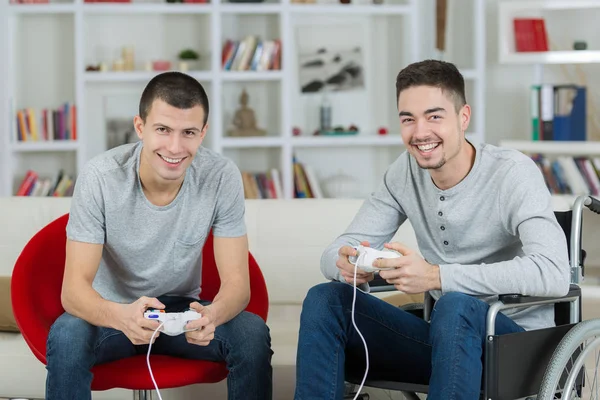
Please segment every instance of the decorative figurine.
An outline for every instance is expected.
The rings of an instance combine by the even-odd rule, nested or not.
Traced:
[[[236,112],[232,121],[234,128],[228,131],[229,136],[236,137],[263,136],[267,133],[264,129],[257,128],[255,114],[251,108],[247,106],[249,97],[245,89],[244,89],[240,97],[240,101],[241,107]]]

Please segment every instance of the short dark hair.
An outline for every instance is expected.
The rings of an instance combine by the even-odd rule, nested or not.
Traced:
[[[152,78],[145,88],[142,94],[139,105],[139,114],[142,120],[145,122],[154,101],[159,99],[174,107],[181,109],[188,109],[200,105],[203,109],[205,114],[203,123],[206,125],[209,113],[209,104],[208,97],[204,88],[197,80],[190,76],[180,72],[172,71],[162,73]]]
[[[456,112],[466,104],[465,87],[464,78],[455,65],[451,63],[438,60],[423,60],[409,65],[400,71],[396,80],[396,102],[398,102],[399,96],[402,91],[411,87],[418,86],[428,86],[437,87],[448,93],[452,98],[455,106]]]

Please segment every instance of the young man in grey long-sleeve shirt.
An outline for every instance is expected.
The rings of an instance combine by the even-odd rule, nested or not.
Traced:
[[[436,300],[430,323],[359,290],[356,294],[354,321],[369,348],[369,379],[390,379],[429,384],[428,399],[477,399],[480,395],[485,321],[489,304],[498,294],[513,293],[536,296],[563,296],[569,291],[569,269],[566,239],[554,216],[550,195],[540,171],[530,158],[516,151],[484,144],[474,145],[464,138],[472,112],[465,99],[464,79],[453,64],[429,60],[410,65],[399,73],[396,84],[401,133],[406,150],[387,170],[379,187],[365,202],[347,229],[323,253],[320,269],[333,282],[317,285],[309,291],[303,305],[298,349],[296,400],[342,399],[346,373],[362,380],[366,366],[364,344],[352,321],[353,282],[367,291],[374,274],[355,269],[348,257],[356,255],[353,247],[362,243],[378,249],[386,248],[402,254],[400,258],[379,260],[376,265],[396,268],[380,272],[380,276],[405,293],[430,292]],[[498,314],[495,333],[503,334],[547,327],[554,324],[553,306],[536,306]],[[399,227],[408,219],[414,229],[420,252],[398,243],[389,243]]]

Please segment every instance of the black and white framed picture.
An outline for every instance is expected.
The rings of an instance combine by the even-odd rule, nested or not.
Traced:
[[[363,46],[364,40],[364,33],[358,25],[329,23],[325,24],[299,25],[296,30],[298,83],[300,92],[304,94],[324,92],[335,92],[365,89],[365,58]]]
[[[346,48],[338,46],[331,46],[317,49],[316,51],[299,54],[299,78],[300,88],[302,93],[314,93],[324,91],[338,91],[353,90],[359,88],[364,88],[364,62],[362,49],[359,47],[350,47]]]

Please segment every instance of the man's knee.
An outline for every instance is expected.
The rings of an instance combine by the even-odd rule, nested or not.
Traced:
[[[271,349],[271,340],[270,331],[267,325],[263,319],[255,314],[245,311],[240,314],[232,321],[233,323],[230,327],[229,332],[222,332],[223,339],[231,344],[230,352],[232,351],[237,355],[238,361],[247,360],[255,360],[259,363],[266,361],[270,362],[271,357],[273,353]]]
[[[49,358],[55,357],[59,357],[63,364],[67,359],[73,360],[87,353],[92,353],[95,342],[96,327],[81,319],[73,316],[67,313],[63,313],[52,325],[47,340],[47,352]]]
[[[311,288],[308,292],[303,302],[302,311],[303,316],[316,316],[321,314],[320,311],[329,309],[331,305],[344,304],[347,299],[351,300],[352,290],[352,286],[341,282],[329,282],[319,284]]]
[[[456,292],[451,292],[440,297],[436,302],[433,309],[431,321],[433,330],[437,327],[442,330],[450,327],[450,325],[467,323],[467,325],[477,329],[483,329],[485,322],[488,306],[486,303],[472,296]]]

